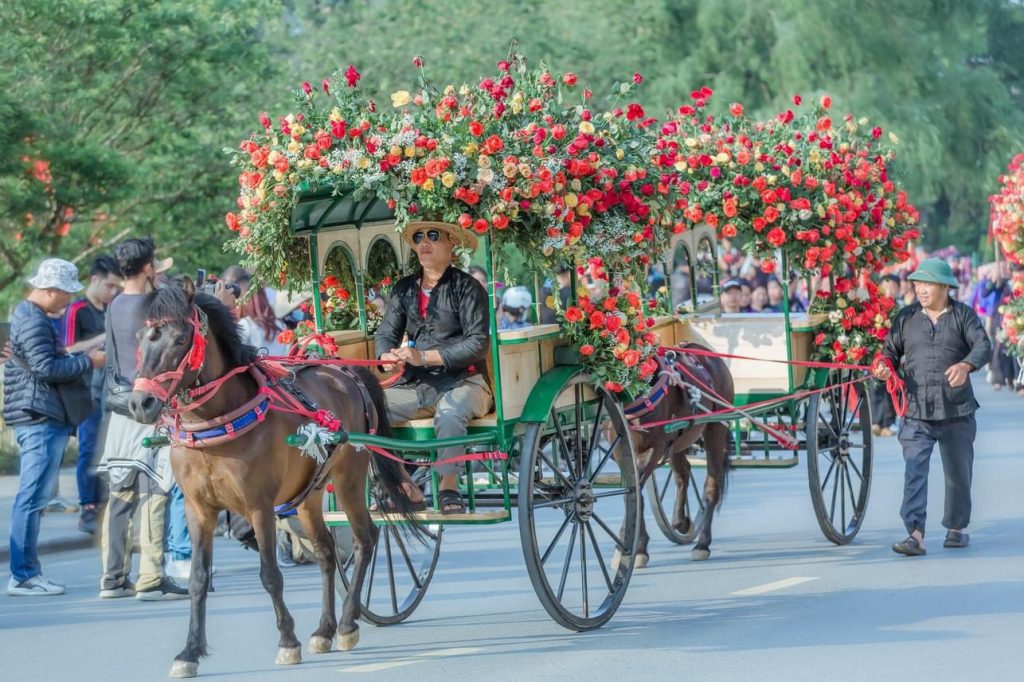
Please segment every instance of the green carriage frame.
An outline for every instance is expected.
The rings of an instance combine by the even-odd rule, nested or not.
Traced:
[[[437,563],[443,526],[492,524],[510,521],[517,507],[524,555],[534,589],[553,620],[572,630],[598,628],[611,618],[623,598],[631,576],[639,522],[639,488],[645,484],[655,520],[668,539],[684,545],[694,537],[674,530],[668,515],[673,506],[667,468],[645,481],[637,481],[636,464],[620,403],[593,382],[574,354],[562,345],[558,325],[536,325],[530,329],[499,333],[495,313],[498,301],[493,275],[497,252],[489,235],[481,238],[491,304],[489,361],[495,402],[493,415],[470,422],[466,437],[437,439],[428,419],[395,426],[395,438],[350,433],[349,443],[379,447],[398,453],[411,462],[436,459],[437,449],[455,446],[508,453],[508,459],[466,464],[461,480],[468,513],[443,516],[437,508],[416,514],[434,538],[411,557],[410,542],[393,515],[375,512],[374,520],[382,530],[383,555],[375,549],[374,562],[385,562],[389,583],[383,605],[373,606],[370,593],[364,593],[364,618],[382,625],[407,619],[423,598]],[[750,416],[786,425],[808,454],[809,485],[816,516],[826,537],[837,544],[851,541],[859,529],[867,502],[871,469],[870,411],[861,386],[853,416],[844,411],[847,396],[841,374],[786,366],[781,376],[777,372],[770,387],[737,391],[736,405],[747,413],[728,418],[733,436],[732,466],[792,467],[798,456],[752,434]],[[314,315],[318,332],[324,327],[318,282],[329,250],[343,246],[354,274],[360,329],[337,334],[341,357],[374,358],[367,330],[364,272],[372,245],[385,238],[395,251],[400,267],[408,261],[409,250],[394,229],[394,217],[382,201],[356,201],[351,195],[328,188],[303,192],[292,213],[292,234],[308,238],[313,279]],[[783,263],[784,312],[774,316],[748,315],[736,319],[720,314],[717,245],[713,228],[703,226],[676,236],[661,261],[669,267],[679,249],[695,265],[701,249],[709,249],[713,263],[709,300],[698,300],[696,266],[690,268],[690,305],[676,314],[658,317],[656,328],[665,346],[694,341],[731,353],[738,349],[717,343],[716,330],[733,330],[741,341],[746,329],[758,325],[770,331],[768,346],[780,360],[807,360],[814,320],[790,313],[787,269]],[[560,506],[582,538],[582,603],[570,604],[564,592],[569,560],[560,576],[547,574],[548,553],[540,552],[540,508],[549,508],[559,493],[575,499]],[[588,602],[586,536],[589,531],[595,553],[600,558],[594,520],[611,532],[592,508],[605,493],[623,496],[623,524],[609,568],[601,564],[606,591],[597,590],[596,606]],[[603,435],[610,446],[598,466],[614,465],[616,473],[581,471],[573,479],[571,458],[584,457],[582,432],[590,435],[587,461],[609,423],[620,438]],[[690,478],[687,503],[696,528],[701,511],[701,487],[696,475]],[[342,546],[346,516],[332,504],[324,515]],[[766,408],[755,407],[763,399],[786,397],[806,388],[822,391],[803,399],[790,399]],[[394,560],[393,553],[400,554],[409,573],[402,587],[395,584],[403,562]],[[561,433],[566,425],[574,425],[575,447]],[[541,304],[539,282],[534,282],[536,320]],[[432,499],[437,500],[437,476],[431,475]],[[840,519],[836,519],[836,495],[841,494]],[[852,506],[849,519],[845,511],[847,492]],[[665,427],[683,428],[701,418]],[[666,287],[671,284],[671,268],[666,267]],[[690,460],[700,467],[699,450]],[[551,480],[564,493],[551,492]],[[849,441],[855,431],[862,442]],[[506,364],[515,359],[515,372]]]

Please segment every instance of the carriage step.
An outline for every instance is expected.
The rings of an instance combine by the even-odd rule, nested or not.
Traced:
[[[476,510],[457,514],[443,514],[439,511],[429,510],[411,513],[411,516],[420,523],[427,524],[459,525],[482,524],[490,524],[499,523],[511,520],[511,512],[505,508],[500,509]],[[376,525],[406,523],[405,519],[395,513],[371,512],[371,518]],[[324,512],[324,518],[329,526],[349,525],[347,514],[342,511]]]
[[[594,485],[599,486],[617,486],[621,484],[621,476],[618,474],[599,474],[594,481]],[[546,476],[541,479],[541,482],[547,485],[555,485],[562,481],[559,478],[551,476]]]
[[[795,454],[790,456],[780,457],[746,456],[741,456],[737,457],[733,456],[729,458],[729,464],[730,468],[791,468],[795,466],[799,463],[799,457]],[[693,461],[690,462],[693,466],[706,466],[706,461],[702,460],[700,465]]]

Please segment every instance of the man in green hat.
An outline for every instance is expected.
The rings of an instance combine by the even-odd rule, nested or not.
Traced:
[[[910,277],[918,300],[899,312],[886,340],[883,356],[899,371],[906,383],[908,410],[898,433],[905,461],[905,486],[901,514],[909,535],[906,539],[893,545],[894,552],[910,556],[925,555],[924,539],[929,462],[934,446],[938,442],[945,478],[945,504],[942,524],[947,530],[944,547],[959,548],[968,546],[969,538],[964,530],[970,522],[971,504],[970,494],[976,430],[974,412],[978,407],[968,375],[981,368],[991,356],[991,346],[979,317],[971,307],[951,298],[948,291],[959,286],[949,265],[940,258],[923,260]],[[879,364],[873,373],[880,380],[887,380],[891,370],[884,364]]]

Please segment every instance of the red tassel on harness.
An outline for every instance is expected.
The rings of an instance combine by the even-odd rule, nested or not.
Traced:
[[[192,322],[193,326],[193,331],[192,346],[187,357],[188,368],[193,371],[197,370],[203,366],[205,359],[206,345],[207,341],[205,336],[202,332],[198,316],[198,308],[194,308],[193,318]]]

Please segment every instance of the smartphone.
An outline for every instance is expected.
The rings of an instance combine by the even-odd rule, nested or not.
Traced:
[[[11,326],[9,322],[2,322],[0,325],[0,352],[6,345],[10,339],[10,330]]]
[[[198,290],[202,288],[206,281],[207,274],[205,269],[199,268],[196,272],[196,278],[194,284],[196,289]]]

